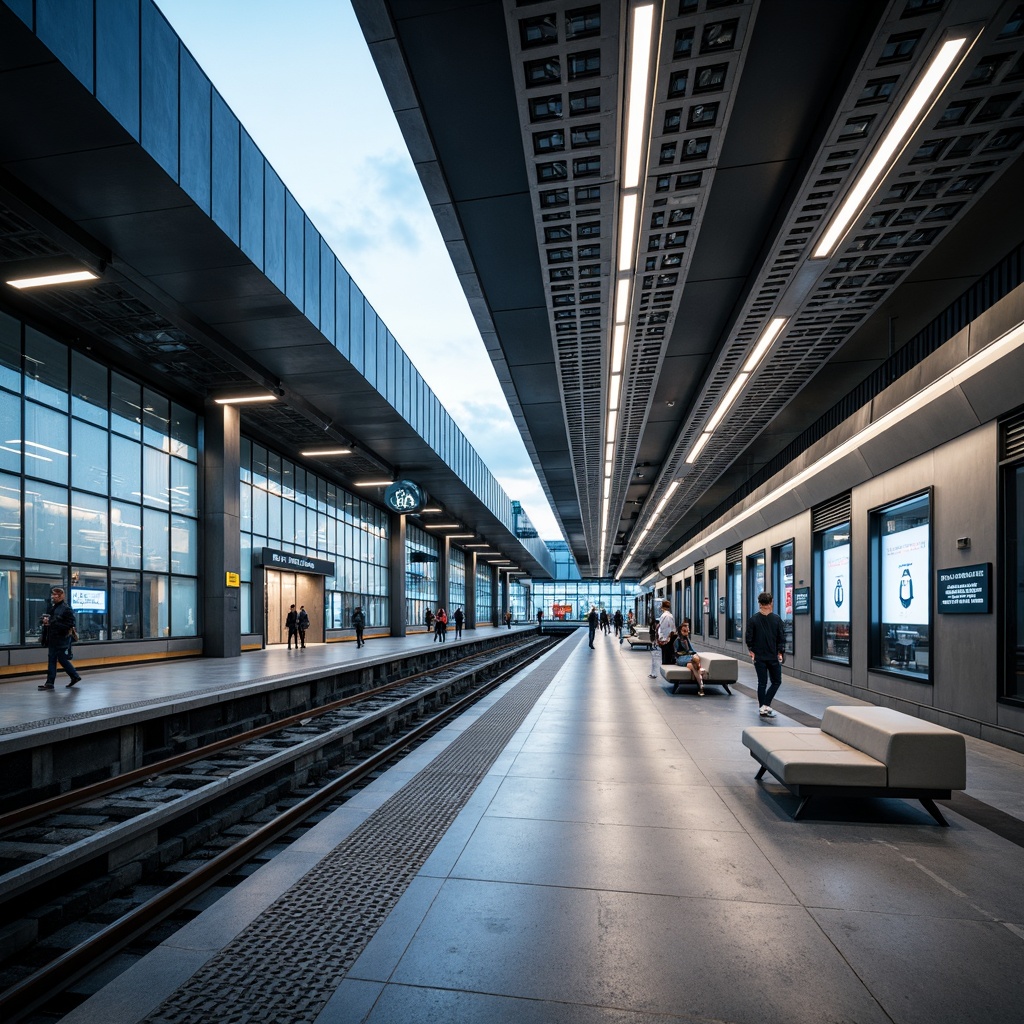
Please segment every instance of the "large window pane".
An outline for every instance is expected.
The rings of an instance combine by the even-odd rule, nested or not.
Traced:
[[[111,572],[110,612],[109,617],[112,639],[139,639],[142,635],[142,605],[140,579],[139,573],[119,572]]]
[[[108,432],[79,420],[72,420],[72,486],[84,489],[107,495],[109,485],[108,462]]]
[[[25,405],[25,431],[23,445],[26,474],[56,483],[68,483],[68,416],[62,412],[27,401]]]
[[[170,457],[165,453],[149,446],[143,446],[143,490],[144,498],[143,503],[148,506],[163,508],[169,508]]]
[[[193,519],[172,515],[171,520],[171,567],[173,572],[189,575],[196,575],[198,562],[197,551],[197,522]]]
[[[68,347],[27,326],[25,332],[25,395],[36,400],[53,409],[66,412],[69,406],[68,385]]]
[[[142,498],[141,445],[137,442],[117,435],[111,435],[111,496],[129,501],[141,502]]]
[[[0,386],[14,392],[21,392],[22,379],[21,366],[21,322],[0,312]]]
[[[108,636],[109,596],[106,570],[87,569],[76,565],[73,570],[67,598],[76,616],[76,628],[82,640],[106,640]]]
[[[794,578],[794,541],[790,541],[772,548],[772,592],[775,599],[775,611],[783,620],[785,632],[785,651],[789,654],[794,654],[794,621],[793,600]]]
[[[146,444],[165,452],[170,452],[170,403],[168,399],[146,387],[143,393],[143,439]]]
[[[161,638],[169,635],[169,622],[168,577],[144,574],[142,590],[142,637]]]
[[[6,391],[0,390],[0,469],[5,469],[21,475],[21,413],[22,403],[20,397]]]
[[[66,488],[26,480],[24,497],[25,557],[68,562],[68,493]]]
[[[142,397],[140,385],[116,373],[111,373],[111,392],[110,401],[112,429],[121,434],[137,440],[141,439]]]
[[[20,590],[20,573],[17,563],[8,563],[0,562],[0,645],[13,645],[21,642],[21,623],[19,602]]]
[[[22,527],[22,495],[20,478],[12,475],[0,474],[0,554],[18,557],[21,553]]]
[[[197,468],[195,464],[178,458],[172,458],[170,462],[171,480],[171,511],[194,516],[197,512]]]
[[[72,544],[72,557],[74,561],[95,565],[99,564],[106,565],[108,558],[108,499],[81,492],[73,492],[71,508]]]
[[[115,502],[111,502],[111,521],[110,525],[111,543],[111,564],[118,567],[140,569],[142,562],[142,512],[139,506]]]
[[[198,632],[198,589],[196,580],[172,577],[171,586],[171,610],[172,614],[171,629],[171,634],[175,636],[195,636]]]
[[[144,568],[153,571],[168,571],[170,567],[169,556],[169,516],[166,512],[145,508],[143,512],[143,550]]]
[[[72,352],[72,383],[71,410],[74,416],[105,428],[108,424],[108,390],[106,369],[97,362],[78,352]]]

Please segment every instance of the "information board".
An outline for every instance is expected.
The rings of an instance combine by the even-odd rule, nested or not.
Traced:
[[[937,611],[941,614],[982,614],[990,612],[990,594],[991,562],[937,570]]]
[[[810,613],[810,587],[799,587],[793,589],[793,613],[796,615],[804,615]]]

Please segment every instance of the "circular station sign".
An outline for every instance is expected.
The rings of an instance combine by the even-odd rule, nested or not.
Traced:
[[[398,480],[391,484],[385,491],[385,504],[392,510],[400,514],[414,513],[420,510],[425,506],[427,499],[425,491],[417,484],[408,480]]]

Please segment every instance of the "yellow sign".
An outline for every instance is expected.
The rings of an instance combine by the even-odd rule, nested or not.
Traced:
[[[240,587],[240,577],[238,573],[230,572],[226,572],[226,586],[236,588]]]

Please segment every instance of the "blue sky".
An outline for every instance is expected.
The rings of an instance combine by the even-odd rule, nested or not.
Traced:
[[[400,133],[350,4],[343,0],[155,0],[161,10],[354,279],[510,497],[519,500],[545,540],[561,536],[513,420]]]

